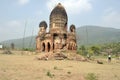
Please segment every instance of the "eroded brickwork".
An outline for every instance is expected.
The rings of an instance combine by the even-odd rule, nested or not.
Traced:
[[[70,27],[69,31],[67,31],[68,18],[67,15],[66,11],[63,6],[59,3],[52,11],[50,15],[50,19],[49,30],[50,31],[46,32],[47,27],[48,27],[46,22],[45,21],[41,21],[39,25],[40,31],[39,29],[38,36],[36,38],[36,50],[39,52],[50,52],[54,53],[58,51],[76,51],[77,47],[76,40],[76,30],[75,25],[72,24]]]

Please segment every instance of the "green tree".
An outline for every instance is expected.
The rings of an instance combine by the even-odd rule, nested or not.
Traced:
[[[90,48],[96,56],[97,55],[100,53],[100,48],[97,46],[94,46],[90,47]]]
[[[86,49],[84,45],[83,45],[81,46],[80,46],[79,50],[80,54],[86,56],[87,54],[87,53]]]

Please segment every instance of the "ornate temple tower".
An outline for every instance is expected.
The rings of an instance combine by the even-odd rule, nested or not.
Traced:
[[[47,27],[47,23],[44,21],[40,22],[39,26],[40,30],[39,29],[38,36],[36,38],[36,50],[39,52],[50,52],[54,53],[58,51],[76,51],[77,47],[76,40],[76,30],[75,25],[71,25],[70,28],[70,32],[67,31],[67,25],[68,19],[66,11],[64,7],[59,3],[58,4],[55,8],[54,8],[50,14],[50,18],[48,19],[50,19],[49,30],[50,31],[46,32]]]
[[[60,2],[52,11],[50,15],[50,33],[66,33],[67,31],[67,25],[68,19],[66,11],[62,5],[61,4]]]

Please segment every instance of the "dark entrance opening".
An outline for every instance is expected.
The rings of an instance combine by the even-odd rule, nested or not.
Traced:
[[[55,34],[54,32],[53,37],[55,40],[58,36],[58,34],[56,33]]]
[[[50,50],[50,43],[48,41],[48,53]]]
[[[64,35],[64,39],[67,39],[67,34],[62,34]]]
[[[42,46],[42,52],[45,52],[45,43],[43,43]]]

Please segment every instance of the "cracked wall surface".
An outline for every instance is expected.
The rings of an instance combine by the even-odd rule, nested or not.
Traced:
[[[76,34],[76,29],[75,25],[72,24],[70,27],[69,31],[67,31],[68,25],[67,27],[68,21],[68,19],[66,11],[64,7],[59,3],[58,4],[55,8],[54,8],[50,14],[50,19],[49,17],[50,22],[49,26],[49,30],[47,33],[46,30],[48,26],[46,22],[47,21],[41,21],[39,25],[39,30],[38,34],[36,38],[36,51],[39,52],[50,52],[54,53],[58,51],[76,51],[77,49]]]

